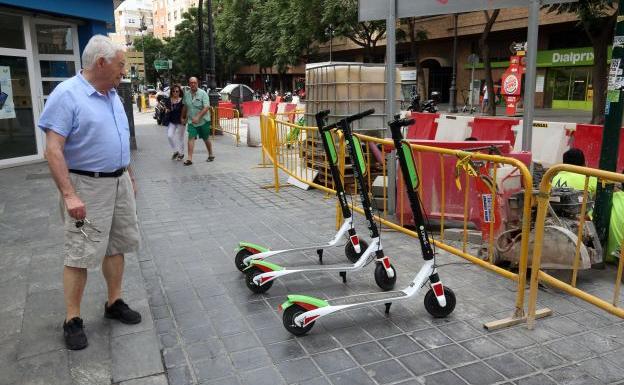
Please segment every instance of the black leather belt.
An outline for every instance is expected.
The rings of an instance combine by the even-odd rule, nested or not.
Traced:
[[[67,170],[71,173],[87,176],[91,177],[100,178],[104,177],[105,178],[120,177],[126,170],[126,168],[121,168],[112,172],[96,172],[79,170],[71,169]]]

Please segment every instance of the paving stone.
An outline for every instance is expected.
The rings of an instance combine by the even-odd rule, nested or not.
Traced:
[[[321,374],[310,358],[303,358],[284,362],[277,365],[279,371],[286,381],[288,383],[298,382],[314,378],[320,376]]]
[[[478,359],[461,346],[456,344],[447,345],[445,346],[428,351],[442,362],[448,366],[455,366],[463,364],[477,360]]]
[[[67,350],[59,350],[53,353],[41,354],[36,356],[23,359],[19,361],[19,365],[20,383],[29,384],[42,384],[41,380],[45,378],[45,384],[56,385],[64,385],[72,383],[68,363]]]
[[[504,378],[499,374],[483,363],[480,362],[470,364],[454,369],[455,372],[462,378],[470,384],[477,385],[486,385],[493,384],[497,382],[502,381]]]
[[[550,370],[547,375],[555,380],[558,384],[565,385],[590,385],[601,384],[602,382],[596,378],[584,372],[579,366],[575,365],[570,365],[568,366]]]
[[[194,383],[194,379],[188,366],[182,366],[173,368],[167,370],[167,378],[170,385],[189,385]]]
[[[427,352],[420,352],[401,357],[398,360],[416,376],[421,376],[444,369],[445,367],[430,354]]]
[[[434,348],[438,347],[452,343],[452,342],[449,338],[436,328],[430,328],[426,329],[412,332],[411,335],[413,339],[426,348]]]
[[[520,349],[535,344],[535,341],[533,340],[524,333],[517,328],[512,329],[508,329],[501,332],[491,334],[490,338],[507,348],[512,349]]]
[[[186,364],[186,357],[182,348],[178,346],[179,347],[170,348],[163,350],[163,360],[166,368],[169,368],[177,366],[181,364]]]
[[[362,369],[356,368],[330,376],[330,381],[335,385],[374,385],[375,383]]]
[[[404,334],[395,336],[379,340],[378,342],[391,354],[394,356],[399,356],[410,353],[421,351],[422,347],[408,336]]]
[[[150,330],[111,338],[112,364],[112,374],[113,382],[119,382],[131,379],[149,376],[162,373],[164,372],[160,355],[158,353],[158,343],[153,331]]]
[[[541,373],[538,373],[538,374],[526,377],[523,378],[516,381],[515,382],[516,385],[555,385],[556,383],[545,375]]]
[[[187,344],[191,344],[207,340],[216,337],[215,331],[212,325],[208,324],[209,325],[205,325],[189,329],[180,330],[183,340]]]
[[[234,352],[261,346],[254,333],[250,332],[245,332],[239,334],[222,337],[221,340],[228,352]]]
[[[384,360],[390,357],[388,353],[376,342],[370,342],[362,344],[356,345],[347,348],[348,351],[360,365],[364,365],[369,364],[373,362]]]
[[[230,356],[235,368],[241,370],[249,370],[267,366],[271,365],[271,360],[268,354],[264,348],[261,347],[252,349],[238,352],[230,354]]]
[[[292,340],[283,342],[269,345],[265,346],[267,351],[271,357],[274,363],[278,363],[287,360],[299,358],[305,356],[306,354],[304,350],[298,342],[297,340]]]
[[[336,340],[328,333],[323,332],[316,334],[311,334],[307,335],[303,338],[298,339],[299,342],[309,354],[312,354],[330,350],[337,348],[339,346]]]
[[[488,337],[485,336],[462,342],[461,345],[473,354],[479,358],[486,358],[500,353],[505,352],[505,348],[498,344]]]
[[[533,367],[528,364],[512,353],[507,353],[502,355],[490,358],[484,361],[486,363],[493,368],[506,377],[512,379],[529,375],[536,371]]]
[[[447,336],[455,341],[459,342],[482,335],[481,331],[477,330],[468,324],[460,321],[461,322],[455,322],[445,325],[439,326],[439,330],[443,332]]]
[[[118,385],[169,385],[169,383],[166,376],[161,374],[162,375],[153,376],[137,379],[130,380],[122,382]]]
[[[252,371],[248,371],[241,373],[241,385],[276,385],[285,384],[278,371],[273,367],[266,367]]]
[[[355,367],[357,365],[353,359],[348,355],[346,351],[342,350],[335,350],[317,354],[312,356],[313,359],[319,367],[324,373],[329,375],[334,373]]]
[[[197,379],[201,382],[203,381],[214,380],[230,376],[235,372],[229,357],[225,356],[219,356],[201,361],[194,362],[193,365]]]
[[[558,355],[568,360],[572,361],[576,361],[585,359],[590,357],[595,354],[588,348],[577,341],[576,337],[572,336],[552,342],[546,345],[550,349]]]
[[[365,330],[357,326],[352,327],[343,328],[335,329],[330,329],[330,333],[341,345],[347,347],[356,344],[372,340],[372,338]]]
[[[199,384],[202,385],[241,385],[241,383],[238,378],[234,376],[229,376],[231,377],[226,377],[215,380],[203,381]]]
[[[185,348],[188,353],[189,357],[191,361],[199,361],[214,358],[221,355],[225,354],[225,348],[223,343],[220,339],[216,338],[212,338],[205,341],[202,341],[194,344],[188,345]]]
[[[566,361],[562,358],[557,355],[548,348],[544,346],[534,346],[529,348],[517,351],[516,354],[530,364],[535,367],[539,369],[547,369],[564,364]]]
[[[450,370],[445,371],[440,372],[424,377],[424,385],[461,385],[467,383]]]
[[[611,362],[602,358],[593,358],[579,363],[579,368],[590,375],[597,378],[604,383],[611,383],[624,380],[624,368],[613,365]]]
[[[369,375],[380,384],[392,383],[409,378],[412,375],[400,365],[398,361],[394,360],[388,360],[379,362],[363,367]]]

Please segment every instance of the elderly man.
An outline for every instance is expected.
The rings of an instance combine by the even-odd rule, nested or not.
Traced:
[[[198,78],[192,77],[188,81],[190,90],[184,93],[184,103],[185,107],[183,115],[188,122],[187,126],[188,136],[188,158],[183,164],[187,166],[192,165],[194,147],[196,138],[199,137],[204,141],[209,155],[206,161],[210,162],[214,160],[212,146],[210,140],[211,127],[209,98],[207,93],[198,87]]]
[[[87,340],[80,315],[80,306],[87,279],[87,269],[100,265],[108,288],[107,301],[104,305],[104,316],[130,325],[141,322],[141,315],[130,308],[121,298],[121,287],[124,268],[124,254],[136,250],[139,245],[139,238],[134,191],[134,181],[128,167],[130,162],[129,125],[123,106],[115,89],[125,73],[123,46],[114,44],[108,37],[97,35],[90,39],[83,52],[81,73],[59,84],[48,99],[38,125],[46,134],[46,158],[59,191],[65,238],[63,279],[66,316],[63,326],[65,343],[68,349],[77,350],[87,347]]]

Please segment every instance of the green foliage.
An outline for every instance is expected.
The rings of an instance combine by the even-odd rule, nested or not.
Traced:
[[[358,20],[358,4],[357,0],[323,0],[323,13],[322,22],[325,26],[330,24],[334,26],[336,36],[342,36],[347,38],[359,46],[364,47],[368,62],[372,60],[372,50],[380,39],[385,35],[386,28],[385,21],[373,21],[360,23]]]
[[[138,52],[144,52],[145,63],[146,79],[147,83],[155,84],[157,77],[157,72],[155,69],[153,64],[156,59],[163,57],[165,44],[161,40],[150,35],[147,35],[135,40],[133,45]]]

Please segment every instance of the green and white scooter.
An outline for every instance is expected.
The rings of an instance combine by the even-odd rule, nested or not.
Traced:
[[[255,293],[264,293],[270,288],[276,278],[295,273],[324,272],[337,271],[345,283],[347,272],[360,270],[375,260],[376,264],[374,275],[377,285],[384,290],[392,290],[396,281],[396,271],[390,262],[389,257],[384,255],[380,240],[378,229],[373,217],[371,203],[368,192],[368,187],[364,179],[366,168],[361,146],[358,138],[351,135],[344,135],[350,152],[350,156],[353,161],[353,170],[359,190],[361,199],[371,236],[371,244],[366,247],[360,257],[351,265],[309,266],[286,268],[262,260],[252,259],[245,270],[247,287]],[[323,127],[324,119],[330,111],[321,111],[317,116],[317,123],[321,134],[326,144],[333,144],[330,130],[336,127],[336,124]],[[366,116],[372,114],[374,109],[342,119],[349,122],[361,119]],[[344,196],[344,190],[339,196],[344,212],[350,212]],[[354,237],[351,237],[351,244],[355,247]],[[337,160],[332,158],[332,163]],[[334,180],[340,180],[336,176]]]
[[[456,302],[455,295],[451,289],[443,286],[439,278],[436,267],[434,250],[429,240],[421,202],[416,189],[419,181],[411,149],[408,142],[403,139],[401,128],[413,124],[413,119],[396,119],[389,123],[398,158],[405,183],[412,212],[417,231],[421,249],[425,263],[410,284],[402,290],[376,293],[363,294],[327,300],[301,295],[289,295],[287,300],[278,307],[283,313],[283,324],[288,331],[296,335],[305,335],[319,318],[338,311],[375,304],[385,304],[385,310],[388,314],[392,302],[405,300],[416,295],[421,288],[428,284],[430,288],[424,298],[424,306],[431,315],[437,318],[447,317],[454,309]],[[351,135],[351,129],[347,120],[339,122],[338,126],[344,133],[346,139]]]
[[[336,147],[330,132],[320,133],[319,129],[320,136],[334,183],[336,194],[342,213],[344,219],[341,226],[333,238],[325,244],[319,245],[312,245],[288,249],[276,250],[270,250],[269,248],[249,242],[240,242],[236,250],[235,265],[242,273],[249,267],[252,261],[261,261],[270,257],[277,255],[299,251],[312,250],[316,249],[321,265],[323,262],[323,250],[327,248],[337,247],[343,237],[348,236],[348,240],[345,246],[345,254],[348,260],[354,263],[359,260],[364,250],[369,246],[367,242],[359,238],[354,227],[352,212],[347,202],[347,197],[340,176]],[[330,111],[321,111],[315,115],[317,127],[322,127]],[[258,264],[257,267],[267,271],[276,269],[279,267],[268,263],[264,264]]]

